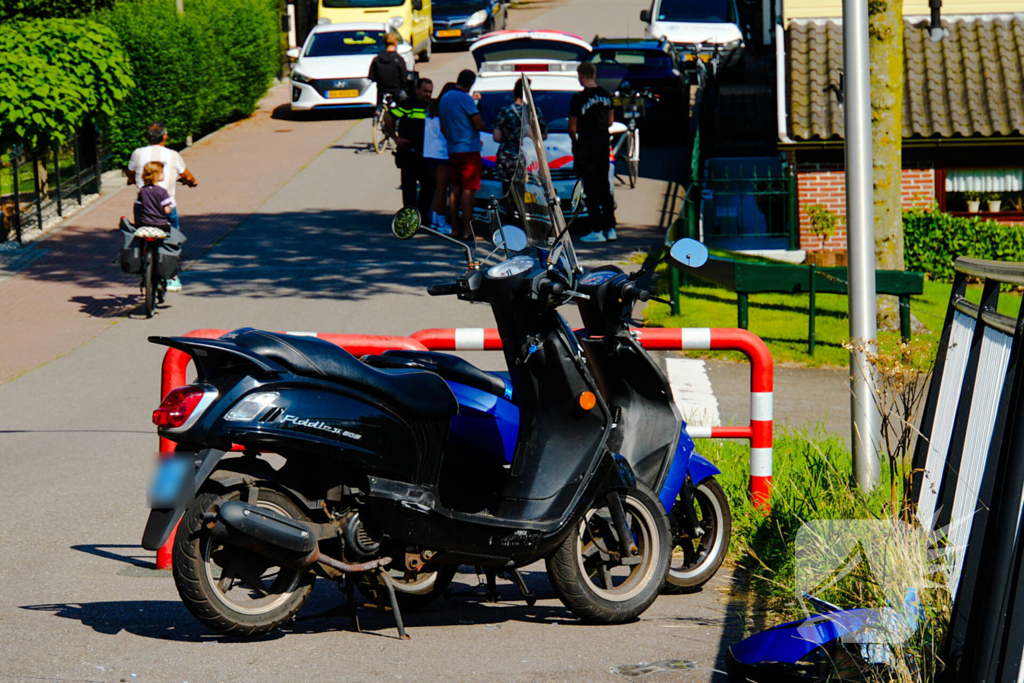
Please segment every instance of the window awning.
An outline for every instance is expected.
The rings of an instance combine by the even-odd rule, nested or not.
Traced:
[[[946,174],[945,188],[947,192],[1019,192],[1024,191],[1024,169],[1019,168],[1009,169],[949,169]]]

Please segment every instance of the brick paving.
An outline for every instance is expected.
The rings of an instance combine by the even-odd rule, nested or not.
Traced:
[[[0,257],[0,384],[63,355],[90,340],[138,306],[138,276],[122,274],[113,260],[119,247],[116,229],[120,216],[131,214],[135,192],[127,186],[67,222],[60,230],[35,243]],[[200,184],[194,189],[179,186],[177,194],[183,229],[188,238],[184,250],[186,288],[188,260],[195,260],[252,213],[322,151],[357,123],[353,120],[336,119],[292,121],[287,118],[288,84],[276,84],[252,117],[233,124],[204,139],[182,154]]]

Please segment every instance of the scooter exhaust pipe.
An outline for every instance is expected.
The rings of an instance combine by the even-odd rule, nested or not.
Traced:
[[[212,537],[228,544],[249,550],[278,561],[287,566],[298,569],[308,568],[317,563],[325,564],[342,573],[366,572],[391,563],[391,558],[387,557],[356,564],[341,562],[321,553],[318,545],[316,529],[310,525],[284,516],[260,507],[234,500],[221,502],[203,515]]]

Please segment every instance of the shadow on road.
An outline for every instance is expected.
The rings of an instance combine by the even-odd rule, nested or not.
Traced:
[[[275,120],[288,121],[299,123],[311,121],[351,120],[367,118],[373,115],[374,107],[357,108],[349,110],[345,109],[317,109],[310,111],[292,111],[289,104],[283,104],[276,107],[270,117]]]
[[[97,544],[81,544],[72,546],[71,549],[92,555],[142,568],[151,569],[153,566],[152,553],[143,551],[139,545]]]
[[[243,642],[213,633],[200,624],[179,601],[153,600],[126,600],[90,602],[23,605],[21,609],[52,614],[59,618],[75,620],[103,635],[115,635],[123,631],[147,638],[185,642]],[[502,596],[497,604],[486,604],[482,596],[462,597],[436,601],[422,610],[403,612],[405,624],[415,636],[415,629],[459,625],[499,626],[512,621],[538,624],[571,626],[584,624],[560,605],[528,607],[512,583],[501,581],[497,584]],[[340,593],[327,581],[317,581],[310,599],[295,621],[266,636],[244,641],[255,642],[280,638],[290,634],[311,634],[352,630],[347,610]],[[352,633],[353,638],[363,635],[393,636],[395,632],[394,620],[390,614],[373,608],[361,607],[359,616],[363,634]],[[555,598],[543,571],[523,572],[527,583],[542,601]],[[136,565],[136,560],[110,551],[135,547],[115,545],[74,546],[74,549]],[[453,587],[456,593],[471,587],[476,580],[470,575],[459,575]]]

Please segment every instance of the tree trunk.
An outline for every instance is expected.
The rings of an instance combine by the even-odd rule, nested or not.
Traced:
[[[904,83],[903,0],[868,0],[871,69],[872,123],[874,190],[876,268],[887,270],[904,270],[904,249],[901,193],[903,87]],[[878,298],[878,330],[899,330],[898,315],[898,301],[892,295]]]

